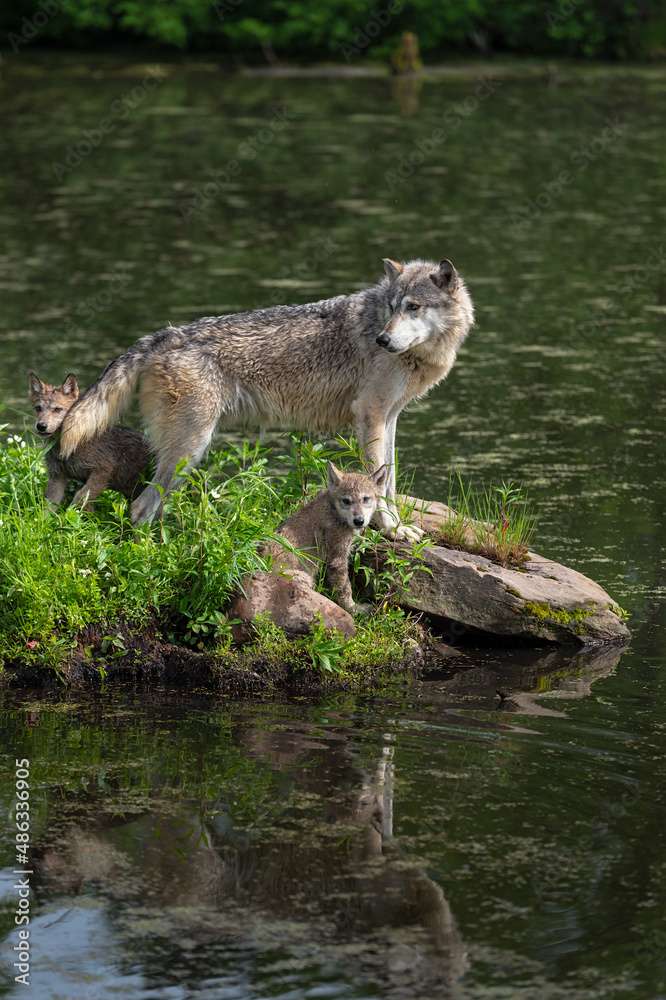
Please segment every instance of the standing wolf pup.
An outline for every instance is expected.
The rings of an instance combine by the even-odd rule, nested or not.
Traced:
[[[160,508],[163,494],[176,486],[176,467],[185,458],[191,467],[201,459],[218,424],[228,428],[251,424],[338,433],[352,425],[369,468],[388,467],[385,501],[378,506],[374,520],[383,531],[395,537],[417,538],[421,531],[412,525],[400,525],[395,503],[394,449],[397,418],[404,407],[446,377],[473,322],[473,305],[462,280],[450,260],[434,263],[418,259],[404,264],[385,259],[385,276],[376,284],[360,292],[302,305],[273,307],[217,317],[207,317],[181,327],[169,327],[144,337],[109,365],[64,421],[61,438],[61,453],[66,459],[88,439],[104,431],[124,408],[139,381],[142,413],[158,458],[154,486],[148,486],[131,506],[135,523],[151,520]]]
[[[53,445],[46,453],[45,458],[48,474],[46,499],[58,506],[63,502],[68,479],[82,480],[84,484],[75,494],[72,502],[88,510],[92,509],[94,500],[107,488],[115,489],[130,499],[135,496],[142,474],[146,469],[150,456],[149,442],[142,434],[123,427],[113,427],[83,444],[65,459],[61,457],[57,437],[65,418],[79,398],[79,385],[73,373],[68,375],[61,386],[53,386],[42,381],[34,372],[29,372],[29,396],[36,413],[35,431],[41,438],[54,441]]]

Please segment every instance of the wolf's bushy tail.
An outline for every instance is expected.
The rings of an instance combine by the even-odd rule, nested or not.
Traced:
[[[60,453],[63,458],[71,456],[83,443],[100,434],[114,423],[129,401],[154,340],[154,334],[141,339],[125,353],[110,363],[99,378],[83,395],[71,409],[63,422],[60,438]]]

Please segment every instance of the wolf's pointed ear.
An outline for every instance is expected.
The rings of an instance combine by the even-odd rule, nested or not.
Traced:
[[[387,467],[385,463],[373,473],[371,477],[376,487],[380,489],[383,488],[386,482],[387,474]]]
[[[42,395],[45,389],[45,385],[39,377],[32,370],[28,374],[28,385],[30,397],[31,399],[35,399]]]
[[[439,263],[437,270],[430,273],[429,277],[437,287],[450,291],[454,291],[458,284],[458,274],[451,260],[444,258]]]
[[[391,282],[392,281],[396,280],[403,270],[403,265],[390,259],[386,258],[383,262],[385,274]]]
[[[79,396],[79,387],[77,378],[73,373],[68,374],[61,387],[60,391],[65,395],[71,395],[77,400]]]
[[[330,460],[328,463],[328,482],[329,488],[334,488],[340,485],[342,478],[342,474]]]

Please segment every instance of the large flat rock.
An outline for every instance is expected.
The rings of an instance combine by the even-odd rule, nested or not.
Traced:
[[[581,573],[531,552],[521,568],[504,567],[482,556],[434,544],[424,551],[424,564],[429,571],[417,570],[406,591],[400,595],[400,602],[409,607],[450,619],[468,626],[501,636],[530,637],[563,643],[594,644],[627,639],[629,633],[618,606],[604,589]],[[417,501],[422,507],[413,517],[427,531],[434,531],[452,512],[445,504]]]

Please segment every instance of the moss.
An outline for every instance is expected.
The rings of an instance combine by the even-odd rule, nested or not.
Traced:
[[[524,613],[543,622],[555,624],[570,628],[578,634],[584,634],[586,630],[586,622],[593,613],[595,609],[577,608],[572,611],[554,607],[544,602],[525,602],[523,609]]]

